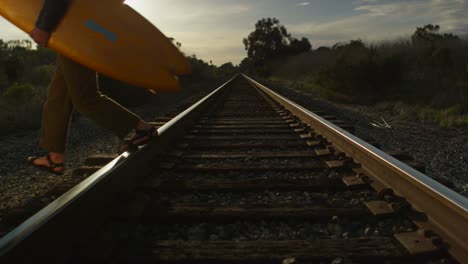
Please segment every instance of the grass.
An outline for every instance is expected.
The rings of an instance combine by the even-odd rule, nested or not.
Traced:
[[[440,40],[429,45],[423,45],[415,44],[411,39],[366,44],[359,41],[352,41],[326,49],[319,49],[293,56],[277,62],[274,66],[270,80],[284,86],[298,91],[303,94],[339,103],[353,104],[360,107],[364,106],[381,112],[388,113],[402,120],[417,121],[428,123],[435,123],[442,127],[468,127],[468,40]]]
[[[269,80],[267,81],[279,84],[282,86],[287,87],[308,95],[336,102],[350,103],[353,99],[345,95],[332,90],[326,88],[318,84],[316,80],[313,76],[304,76],[296,78],[293,80],[284,79],[281,77],[277,77],[273,76],[267,79]]]
[[[418,110],[418,116],[421,121],[425,121],[436,122],[439,126],[444,127],[468,127],[468,114],[463,113],[463,106],[457,105],[452,107],[444,109],[436,109],[425,107]]]
[[[404,121],[417,121],[425,123],[434,123],[441,127],[448,128],[458,127],[463,128],[468,128],[468,114],[464,109],[463,105],[458,104],[450,107],[442,108],[438,108],[411,104],[399,101],[384,101],[374,104],[373,106],[377,112],[383,112],[390,113],[390,115]],[[309,77],[303,78],[297,78],[294,80],[289,80],[278,77],[270,77],[267,81],[280,85],[280,86],[295,90],[300,93],[334,102],[352,104],[352,99],[347,97],[346,96],[322,87],[315,82],[314,78]]]

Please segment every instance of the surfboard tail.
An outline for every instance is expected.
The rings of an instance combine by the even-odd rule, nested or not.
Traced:
[[[186,75],[190,75],[192,72],[191,65],[187,62],[189,61],[184,61],[186,62],[182,62],[178,63],[179,67],[175,66],[176,65],[171,65],[172,69],[170,70],[175,74],[179,76]],[[186,60],[185,57],[184,60]]]
[[[164,73],[162,73],[158,71],[158,74],[154,76],[156,77],[142,82],[140,86],[147,89],[155,91],[180,91],[181,89],[181,85],[177,76],[172,74],[167,71],[164,71]]]

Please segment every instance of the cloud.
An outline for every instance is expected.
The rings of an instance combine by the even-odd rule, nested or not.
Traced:
[[[360,6],[354,9],[356,11],[363,11],[367,12],[368,15],[373,16],[385,16],[395,12],[398,11],[398,10],[400,6],[399,5],[391,4],[387,4],[383,5],[366,5]]]
[[[308,37],[315,48],[324,45],[332,45],[339,42],[360,38],[366,41],[378,41],[398,38],[411,35],[417,27],[427,24],[440,24],[442,32],[451,32],[461,35],[468,35],[468,21],[466,17],[468,10],[468,0],[353,0],[349,1],[309,0],[288,1],[280,0],[239,0],[235,1],[229,0],[162,0],[154,1],[126,0],[168,36],[173,37],[183,45],[183,49],[189,54],[195,53],[206,61],[212,60],[216,64],[221,64],[227,61],[238,63],[246,54],[241,40],[252,30],[256,21],[260,18],[274,15],[283,21],[289,21],[285,25],[293,35]],[[0,17],[0,38],[7,39],[24,39],[28,36],[14,27]],[[312,5],[317,8],[309,10]]]
[[[23,39],[27,39],[31,40],[31,38],[25,33],[18,28],[2,17],[0,15],[0,26],[1,30],[0,35],[0,39],[7,40],[5,41],[12,40]]]
[[[376,3],[379,1],[377,0],[355,0],[354,2],[353,0],[353,5],[361,4]]]
[[[165,0],[153,1],[146,3],[141,3],[135,2],[134,7],[138,11],[144,14],[148,17],[160,20],[161,21],[167,21],[171,23],[184,24],[188,22],[196,23],[206,21],[212,22],[221,19],[225,19],[231,16],[235,16],[249,12],[254,8],[254,4],[250,3],[229,2],[221,1],[214,2],[206,1],[201,1],[196,4],[192,4],[188,5],[183,1],[178,2]],[[184,15],[174,15],[177,14],[181,14],[182,10]],[[163,12],[158,11],[160,10],[164,10]]]
[[[337,42],[341,42],[360,38],[367,41],[379,41],[392,39],[411,35],[417,27],[427,24],[439,24],[443,32],[449,31],[454,33],[463,35],[468,33],[468,20],[465,19],[468,12],[468,4],[466,0],[416,0],[401,2],[385,1],[374,1],[374,4],[369,4],[370,1],[361,1],[361,5],[354,6],[355,15],[350,16],[331,21],[319,22],[298,23],[287,25],[287,28],[294,34],[298,34],[307,36],[315,47],[323,45],[332,45]]]
[[[451,31],[456,32],[462,34],[468,34],[468,20],[466,19],[468,12],[468,1],[464,0],[443,0],[445,1],[437,0],[431,0],[431,7],[438,16],[438,24],[440,24],[443,30]]]
[[[134,0],[131,6],[144,15],[167,35],[182,43],[182,48],[185,53],[190,55],[194,54],[206,61],[212,60],[214,64],[222,64],[229,60],[235,63],[239,63],[246,54],[243,47],[242,40],[246,33],[244,15],[251,12],[255,8],[256,2],[242,1],[200,0],[195,2],[190,0],[180,1],[167,0],[151,1],[146,1]]]
[[[228,30],[212,32],[204,36],[202,42],[200,39],[200,33],[196,31],[192,31],[188,30],[184,31],[174,32],[174,36],[179,36],[178,41],[182,42],[182,51],[189,55],[195,54],[198,57],[206,61],[212,60],[215,65],[220,65],[226,62],[230,61],[237,65],[246,55],[243,43],[241,38],[245,37],[245,31],[242,29],[231,29],[227,35]]]

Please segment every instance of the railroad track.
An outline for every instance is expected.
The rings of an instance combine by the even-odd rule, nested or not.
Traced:
[[[435,263],[468,262],[468,203],[466,199],[401,162],[345,132],[353,128],[328,116],[335,124],[281,97],[247,76],[239,75],[173,119],[159,124],[160,137],[135,153],[125,153],[118,157],[92,157],[77,174],[92,174],[75,187],[9,233],[0,240],[0,253],[6,257],[35,256],[57,257],[96,256],[112,260],[121,258],[162,263]]]

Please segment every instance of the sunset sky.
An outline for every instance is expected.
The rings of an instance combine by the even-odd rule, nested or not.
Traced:
[[[264,17],[277,17],[295,37],[308,37],[314,48],[325,45],[330,46],[337,42],[360,38],[366,41],[390,40],[411,35],[417,27],[431,23],[440,25],[443,32],[451,32],[461,35],[468,35],[468,0],[312,0],[308,1],[293,0],[149,0],[127,0],[126,2],[146,17],[168,36],[181,42],[186,53],[195,54],[206,61],[212,60],[214,64],[219,65],[230,61],[237,65],[246,55],[242,41],[254,28],[255,22]],[[0,17],[0,38],[6,40],[27,38],[27,36]]]

